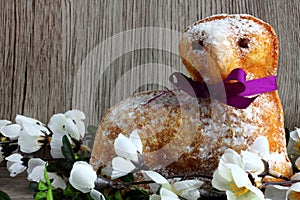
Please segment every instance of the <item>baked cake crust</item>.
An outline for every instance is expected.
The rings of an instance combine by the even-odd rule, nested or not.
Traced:
[[[262,94],[246,109],[238,109],[210,99],[195,99],[182,92],[174,92],[165,94],[148,103],[147,102],[164,91],[150,91],[134,95],[108,110],[99,124],[90,163],[96,169],[110,162],[115,155],[113,149],[113,142],[120,132],[128,136],[133,130],[138,131],[142,140],[145,165],[154,170],[158,170],[165,175],[191,174],[195,173],[209,175],[217,168],[220,157],[227,148],[231,148],[237,151],[245,150],[259,136],[266,136],[270,144],[270,167],[288,177],[292,175],[291,165],[287,156],[284,126],[283,112],[277,90]],[[278,62],[278,42],[274,31],[271,26],[250,15],[218,15],[201,20],[188,28],[183,35],[179,46],[180,54],[186,67],[194,80],[210,83],[216,83],[227,77],[231,70],[241,67],[247,74],[247,80],[276,75],[276,69]]]

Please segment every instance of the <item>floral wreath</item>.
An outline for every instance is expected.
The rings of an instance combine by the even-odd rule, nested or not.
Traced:
[[[285,177],[275,171],[269,169],[267,160],[269,160],[269,144],[266,137],[258,137],[248,149],[239,153],[231,149],[227,149],[221,157],[217,168],[211,177],[198,174],[180,176],[164,177],[158,173],[144,168],[143,158],[142,143],[138,133],[134,131],[127,137],[120,133],[114,142],[114,149],[117,156],[103,169],[103,176],[98,175],[88,163],[92,152],[82,141],[86,132],[85,119],[85,114],[78,110],[70,110],[63,114],[61,113],[53,115],[47,125],[35,119],[19,115],[15,119],[16,124],[6,120],[0,120],[0,162],[5,162],[11,178],[27,170],[29,185],[29,189],[33,191],[35,200],[44,199],[50,200],[59,199],[129,200],[134,199],[167,200],[186,199],[191,200],[204,199],[208,197],[216,199],[225,198],[232,200],[256,200],[265,199],[280,200],[284,199],[295,200],[300,199],[300,128],[291,132],[287,131],[288,144],[287,148],[289,156],[294,165],[294,175],[290,178]],[[43,160],[38,157],[36,152],[44,151],[50,147],[50,155]],[[87,129],[90,134],[95,134],[97,128],[90,125]],[[0,199],[11,199],[4,191],[0,191]],[[268,182],[268,177],[275,177],[277,181]],[[144,177],[144,181],[136,181],[138,176]],[[209,188],[210,183],[213,188]]]

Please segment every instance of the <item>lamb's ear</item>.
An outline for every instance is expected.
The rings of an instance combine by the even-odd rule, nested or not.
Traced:
[[[244,61],[243,65],[246,66],[249,72],[253,73],[256,78],[261,78],[263,77],[276,75],[276,71],[278,64],[278,56],[279,52],[278,39],[274,30],[272,26],[254,17],[250,16],[243,16],[240,18],[253,21],[257,25],[257,29],[260,29],[260,26],[264,28],[257,32],[245,37],[241,37],[237,42],[237,44],[243,52],[242,56]],[[242,46],[247,43],[248,47]],[[246,39],[248,41],[242,41]]]
[[[201,20],[186,29],[181,39],[179,46],[179,52],[184,64],[191,75],[196,81],[208,80],[212,79],[214,83],[219,77],[215,74],[221,75],[222,79],[226,78],[231,71],[236,68],[241,68],[249,74],[249,78],[260,78],[268,76],[275,75],[278,62],[278,41],[274,30],[270,25],[250,15],[217,15]],[[210,77],[205,77],[206,74]]]

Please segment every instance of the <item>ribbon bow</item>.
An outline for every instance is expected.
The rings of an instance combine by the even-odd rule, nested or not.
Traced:
[[[226,79],[221,84],[223,84],[225,89],[226,96],[226,100],[225,104],[241,109],[245,109],[257,98],[259,94],[272,91],[277,90],[276,76],[272,76],[251,80],[246,81],[246,74],[244,70],[239,68],[235,68],[237,69],[232,70]],[[192,97],[199,98],[213,98],[220,97],[221,94],[218,95],[218,93],[222,93],[222,87],[220,87],[220,84],[213,85],[208,85],[204,83],[200,83],[189,78],[183,74],[178,72],[174,72],[169,78],[170,82],[174,85],[176,89],[182,90]],[[214,95],[210,95],[210,92],[215,92]],[[174,82],[174,76],[178,80]],[[253,97],[248,96],[258,95]],[[221,97],[216,99],[222,99]]]

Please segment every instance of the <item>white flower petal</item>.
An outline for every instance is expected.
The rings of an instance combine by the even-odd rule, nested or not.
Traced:
[[[75,162],[71,171],[69,181],[72,186],[78,190],[84,193],[90,192],[95,186],[94,182],[96,181],[97,177],[97,175],[95,171],[93,170],[92,166],[87,163],[83,161],[79,161]]]
[[[253,173],[257,175],[258,175],[264,172],[265,170],[265,166],[263,162],[259,156],[258,155],[251,152],[246,151],[242,151],[241,153],[242,159],[244,166],[245,171],[250,172],[248,173]]]
[[[256,187],[252,185],[247,186],[249,187],[245,187],[251,191],[252,192],[249,192],[245,195],[253,196],[250,198],[254,200],[255,199],[259,200],[264,199],[264,195],[262,191]]]
[[[26,166],[23,165],[23,161],[21,160],[23,157],[23,156],[17,153],[16,153],[14,154],[13,154],[5,158],[7,161],[7,168],[10,173],[10,176],[13,177],[14,177],[18,174],[23,172],[24,170],[25,172]]]
[[[53,158],[64,158],[64,157],[61,150],[62,144],[63,146],[62,141],[63,135],[57,134],[53,134],[51,140],[50,144],[51,150],[50,148],[50,153]]]
[[[200,191],[198,189],[194,189],[191,188],[187,189],[186,189],[180,192],[182,193],[178,194],[179,196],[185,198],[185,199],[194,200],[198,200],[200,197]]]
[[[299,169],[300,169],[300,157],[298,157],[295,162],[296,167]]]
[[[27,132],[28,135],[33,136],[43,136],[48,135],[50,134],[49,130],[45,127],[40,125],[34,124],[23,124],[22,127],[23,125],[23,130],[21,131]]]
[[[154,194],[150,196],[149,199],[150,200],[161,200],[161,197],[159,195],[155,194]]]
[[[221,171],[217,169],[213,174],[212,185],[215,188],[221,191],[225,191],[229,189],[229,185],[231,181],[232,180],[228,180],[222,175],[224,175],[223,172],[219,172]],[[230,176],[232,177],[231,174]]]
[[[54,133],[52,134],[56,134],[65,135],[66,134],[65,127],[66,123],[66,119],[67,119],[65,115],[60,113],[58,114],[56,114],[51,117],[49,122],[48,125],[49,129]]]
[[[242,161],[240,155],[235,151],[231,149],[227,149],[222,156],[220,162],[227,163],[229,163],[242,167]]]
[[[26,166],[23,165],[19,163],[13,163],[13,165],[12,163],[8,169],[10,172],[10,176],[13,177],[14,177],[19,174],[26,170]]]
[[[269,149],[270,151],[269,142],[267,138],[263,136],[259,136],[254,142],[248,149],[249,151],[254,153],[258,155],[262,158],[266,160],[268,160],[269,154],[270,154]]]
[[[20,154],[16,153],[14,154],[13,154],[5,158],[5,160],[12,162],[18,163],[22,163],[21,159],[24,157]]]
[[[33,118],[28,117],[21,115],[17,115],[15,119],[15,121],[19,124],[23,125],[24,124],[33,124],[31,125],[35,124],[39,125],[43,125],[43,123]]]
[[[300,172],[296,173],[291,177],[291,180],[300,180]]]
[[[239,200],[235,194],[231,191],[230,190],[226,190],[226,196],[228,200]]]
[[[85,134],[85,126],[84,122],[80,120],[79,122],[77,119],[76,124],[76,126],[78,130],[78,131],[80,134],[81,138],[83,138]]]
[[[55,188],[60,188],[64,190],[66,188],[66,184],[62,177],[59,176],[55,173],[48,173],[49,178],[50,180],[53,179],[53,182],[50,184]]]
[[[29,158],[28,165],[27,173],[30,174],[35,167],[40,166],[45,166],[46,162],[39,158],[31,158],[30,160]]]
[[[164,188],[161,188],[160,191],[161,200],[180,200],[178,196],[174,193],[171,191]]]
[[[264,193],[265,193],[265,197],[272,200],[282,200],[286,199],[286,192],[287,194],[288,187],[278,186],[267,186]]]
[[[300,155],[299,146],[298,148],[300,141],[300,136],[299,138],[300,133],[300,129],[297,129],[295,130],[291,132],[290,131],[290,136],[287,147],[288,154],[296,157],[299,157]]]
[[[85,114],[81,111],[74,109],[75,110],[70,110],[66,112],[65,111],[65,116],[68,118],[80,120],[82,120],[86,119],[86,118]]]
[[[30,171],[32,172],[28,174],[27,178],[29,181],[33,181],[38,182],[41,180],[44,181],[44,172],[45,166],[41,165],[35,167]]]
[[[8,120],[0,120],[0,129],[1,131],[1,127],[11,124],[12,122]]]
[[[300,136],[300,129],[296,128],[297,129],[291,132],[290,133],[290,138],[296,141],[297,140],[299,140]]]
[[[1,133],[6,137],[8,137],[12,139],[19,137],[21,130],[21,126],[18,124],[10,124],[12,125],[8,125],[1,128]]]
[[[132,131],[129,138],[132,143],[136,146],[137,151],[139,151],[142,155],[143,146],[142,142],[140,138],[139,134],[137,130],[133,130],[135,131]]]
[[[28,161],[28,167],[27,171],[28,175],[27,178],[29,181],[33,181],[37,182],[41,181],[45,182],[46,181],[44,175],[44,173],[46,162],[42,160],[39,158],[33,158]],[[64,180],[59,176],[55,173],[49,173],[48,171],[48,176],[50,180],[53,179],[52,183],[50,184],[55,188],[59,188],[64,189],[66,188],[66,184]]]
[[[95,200],[105,200],[105,196],[101,193],[98,191],[94,189],[92,189],[90,193],[90,196]]]
[[[143,175],[150,178],[150,179],[159,184],[169,184],[168,180],[163,177],[163,176],[158,173],[154,171],[142,171]]]
[[[290,190],[292,190],[296,192],[300,192],[300,182],[293,184],[290,188]],[[300,194],[299,195],[300,197]]]
[[[173,185],[173,187],[176,188],[174,189],[178,191],[188,189],[195,189],[200,188],[203,183],[202,181],[198,180],[186,180],[184,181],[175,182]]]
[[[228,165],[233,165],[230,163],[219,162],[218,170],[220,173],[223,179],[226,179],[226,181],[230,181],[232,180],[232,176],[230,168],[229,169]]]
[[[126,137],[122,134],[119,134],[114,143],[114,148],[117,155],[123,157],[127,159],[127,160],[138,161],[138,155],[136,146],[129,140],[130,139]]]
[[[131,162],[121,157],[114,157],[112,161],[112,166],[113,170],[112,172],[111,179],[115,179],[126,175],[131,172],[135,169],[135,165]]]
[[[22,130],[18,139],[18,143],[20,147],[20,150],[25,153],[32,153],[37,151],[41,148],[42,144],[39,143],[39,140],[43,140],[43,137],[39,136],[40,135],[34,136],[30,135],[24,130]]]
[[[74,139],[78,140],[79,142],[80,138],[80,134],[77,128],[72,119],[68,118],[66,120],[66,131],[68,135]]]
[[[235,183],[237,186],[238,187],[245,187],[250,184],[251,185],[252,185],[248,177],[248,174],[244,171],[245,170],[237,166],[233,165],[230,166],[230,167],[232,174],[233,179]]]

